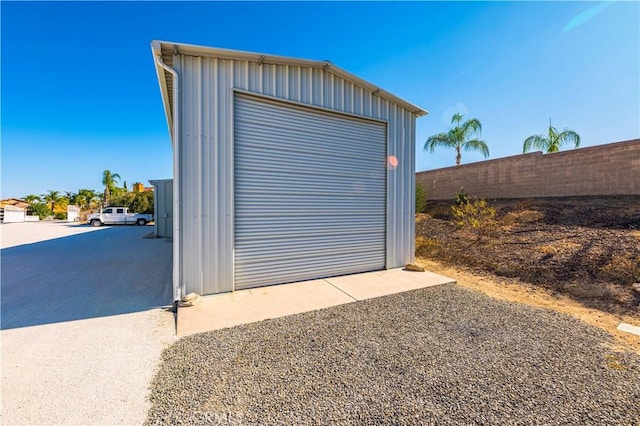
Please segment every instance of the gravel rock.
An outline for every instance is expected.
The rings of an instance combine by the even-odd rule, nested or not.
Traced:
[[[147,424],[525,424],[638,424],[640,417],[640,356],[612,351],[610,336],[566,315],[503,301],[451,285],[444,285],[186,337],[165,350],[161,366],[153,383]]]

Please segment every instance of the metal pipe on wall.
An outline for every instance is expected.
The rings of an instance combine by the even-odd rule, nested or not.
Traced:
[[[180,181],[179,177],[180,167],[179,155],[180,123],[179,76],[176,70],[165,64],[162,60],[161,55],[157,55],[156,60],[157,64],[172,75],[174,80],[173,89],[173,136],[172,134],[174,152],[173,159],[173,196],[174,200],[173,209],[173,297],[175,302],[180,300],[182,291],[180,284],[180,235],[179,231],[180,215],[179,211],[180,207],[180,194],[179,187]]]

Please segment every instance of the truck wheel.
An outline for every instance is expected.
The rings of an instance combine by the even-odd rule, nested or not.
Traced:
[[[92,227],[100,227],[102,225],[101,221],[97,219],[92,219],[90,223]]]
[[[142,226],[146,225],[147,221],[146,220],[141,218],[142,219],[138,219],[136,222],[137,225]]]

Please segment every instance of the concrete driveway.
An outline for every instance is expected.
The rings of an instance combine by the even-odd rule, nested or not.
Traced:
[[[302,282],[249,289],[205,297],[202,303],[191,307],[179,307],[177,317],[177,333],[179,337],[214,330],[321,309],[423,288],[455,282],[453,279],[429,272],[411,272],[397,268],[387,270],[333,277]]]
[[[143,239],[153,228],[132,226],[93,228],[83,225],[44,223],[2,224],[1,279],[2,398],[2,424],[139,424],[144,421],[148,408],[146,399],[149,384],[163,348],[175,340],[174,315],[162,308],[171,303],[171,261],[172,245],[163,239]]]

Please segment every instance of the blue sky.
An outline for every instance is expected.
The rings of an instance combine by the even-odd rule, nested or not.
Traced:
[[[431,112],[417,121],[417,171],[454,165],[454,151],[442,149],[431,155],[421,149],[428,136],[446,130],[454,111],[478,118],[483,124],[482,138],[489,144],[492,159],[521,153],[524,138],[544,131],[550,117],[557,128],[569,127],[580,133],[584,147],[640,137],[640,2],[421,2],[399,3],[373,2],[282,3],[166,2],[1,2],[1,76],[2,198],[44,193],[48,190],[75,191],[81,188],[101,189],[101,173],[105,168],[117,173],[128,183],[171,177],[171,148],[149,44],[156,39],[321,60],[325,59]],[[478,153],[463,153],[462,163],[483,160]]]

